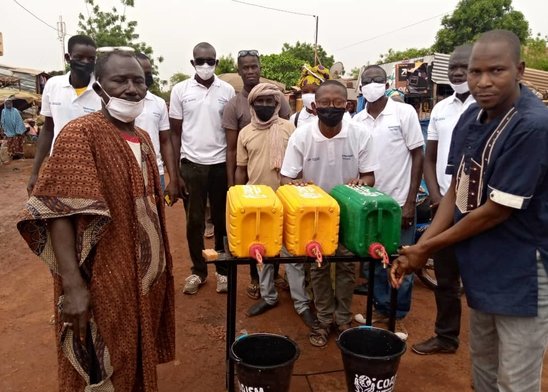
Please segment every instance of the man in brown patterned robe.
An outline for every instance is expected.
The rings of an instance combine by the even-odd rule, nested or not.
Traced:
[[[153,146],[146,132],[134,127],[133,119],[142,111],[141,103],[146,93],[144,72],[132,53],[113,51],[98,58],[96,67],[97,85],[93,87],[103,100],[103,110],[80,118],[68,123],[59,136],[52,155],[43,169],[18,225],[19,230],[31,249],[42,258],[52,271],[56,310],[56,331],[59,371],[59,390],[68,392],[139,391],[157,391],[156,365],[174,359],[174,293],[171,256],[169,251],[162,194]]]

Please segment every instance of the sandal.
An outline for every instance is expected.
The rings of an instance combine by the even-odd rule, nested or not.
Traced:
[[[330,331],[330,325],[324,325],[320,324],[320,325],[316,327],[311,329],[309,336],[309,340],[312,345],[316,347],[323,347],[327,345],[329,335]]]
[[[254,281],[251,281],[247,287],[246,290],[247,296],[252,299],[257,300],[261,297],[260,292],[260,288],[258,282]]]

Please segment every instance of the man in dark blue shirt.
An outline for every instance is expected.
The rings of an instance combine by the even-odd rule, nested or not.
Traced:
[[[470,342],[475,390],[481,391],[540,391],[542,362],[548,342],[548,109],[526,88],[519,83],[524,71],[524,63],[520,61],[520,46],[518,37],[509,31],[495,30],[483,34],[475,44],[470,59],[467,79],[472,94],[477,102],[462,115],[454,130],[447,170],[454,178],[429,229],[415,246],[404,249],[391,270],[391,283],[397,287],[405,274],[425,264],[428,255],[454,243],[470,311]]]

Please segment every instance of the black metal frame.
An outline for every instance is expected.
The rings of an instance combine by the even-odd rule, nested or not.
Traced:
[[[225,241],[225,254],[218,261],[226,261],[228,265],[228,270],[227,274],[228,282],[227,305],[226,332],[226,386],[228,392],[235,392],[235,373],[234,362],[230,356],[230,351],[236,337],[236,318],[238,265],[249,265],[256,262],[253,258],[235,258],[230,255],[227,245]],[[372,321],[374,277],[375,263],[381,261],[368,257],[358,257],[354,255],[336,255],[323,258],[330,263],[343,262],[360,262],[369,261],[368,290],[366,308],[366,325],[371,326]],[[316,259],[308,257],[295,257],[276,257],[265,259],[263,264],[271,264],[277,262],[281,264],[294,263],[315,263]],[[395,328],[395,321],[397,302],[397,290],[392,288],[388,329],[394,333]]]

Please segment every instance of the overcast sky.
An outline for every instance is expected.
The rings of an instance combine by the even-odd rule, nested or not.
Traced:
[[[216,49],[218,56],[231,54],[235,57],[239,49],[257,49],[261,54],[280,53],[283,43],[314,42],[315,19],[311,16],[297,15],[259,8],[228,0],[135,0],[136,7],[126,9],[127,18],[138,21],[137,31],[141,39],[152,47],[156,56],[161,55],[165,60],[159,67],[161,79],[167,79],[176,72],[194,73],[190,63],[193,45],[202,41],[210,42]],[[459,0],[384,0],[380,1],[364,0],[242,0],[247,2],[302,13],[319,15],[319,44],[338,61],[343,62],[347,73],[354,67],[378,60],[380,54],[392,49],[401,50],[412,47],[432,46],[443,15],[452,12]],[[33,17],[12,0],[0,0],[0,30],[3,34],[4,56],[0,58],[0,64],[39,69],[47,71],[62,69],[62,50],[56,31]],[[87,14],[84,0],[16,0],[54,28],[61,14],[66,23],[67,37],[76,33],[79,13]],[[524,13],[533,34],[548,35],[548,2],[544,0],[513,0],[513,7]],[[105,10],[115,5],[123,13],[123,8],[117,0],[95,0]]]

